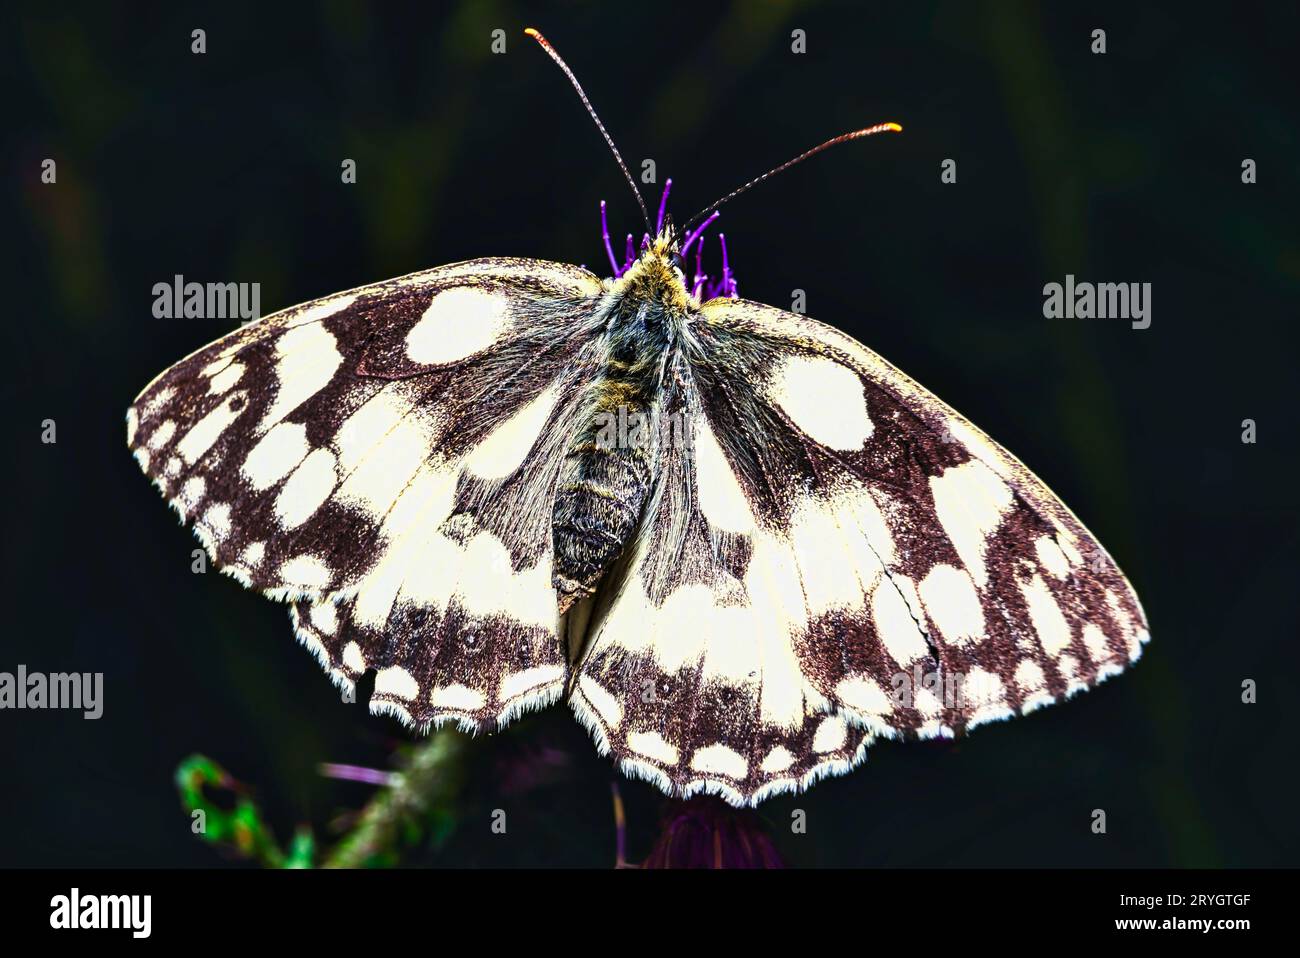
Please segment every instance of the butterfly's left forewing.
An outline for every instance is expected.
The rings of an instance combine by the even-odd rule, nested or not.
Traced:
[[[1136,596],[1110,557],[1039,479],[947,406],[850,338],[804,317],[748,302],[718,299],[703,305],[664,396],[690,423],[690,444],[668,447],[634,557],[601,611],[575,682],[574,707],[625,766],[680,794],[705,789],[748,803],[852,767],[873,737],[948,735],[1064,697],[1121,669],[1140,652],[1147,626]]]
[[[564,449],[600,349],[591,315],[602,285],[585,270],[531,260],[494,259],[458,264],[370,286],[266,317],[200,350],[167,371],[142,392],[128,414],[128,439],[142,467],[196,531],[216,566],[272,597],[292,601],[296,630],[337,682],[349,688],[368,668],[377,672],[372,706],[422,726],[449,720],[474,727],[503,722],[519,710],[554,699],[562,690],[567,665],[558,637],[551,569],[550,505]]]

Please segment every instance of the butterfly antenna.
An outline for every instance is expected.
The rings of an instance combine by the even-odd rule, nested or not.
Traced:
[[[540,32],[531,27],[525,29],[524,33],[533,38],[555,62],[568,78],[613,154],[636,198],[646,225],[647,232],[651,232],[648,210],[631,174],[613,140],[594,109],[574,73],[568,65]]]
[[[683,235],[689,235],[692,226],[730,200],[765,180],[835,145],[883,132],[902,132],[901,124],[887,122],[843,134],[826,141],[752,180],[713,203],[691,219],[683,229]]]

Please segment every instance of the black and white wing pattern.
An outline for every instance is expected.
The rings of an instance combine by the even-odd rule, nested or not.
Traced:
[[[589,641],[572,681],[571,704],[602,747],[626,769],[677,795],[707,790],[746,805],[853,767],[874,738],[950,736],[1066,697],[1120,671],[1138,656],[1148,636],[1139,600],[1112,559],[1048,488],[1017,460],[928,392],[845,334],[804,317],[743,300],[714,299],[703,305],[688,329],[662,397],[662,415],[684,419],[689,442],[665,443],[652,496],[624,568],[594,614]]]
[[[603,289],[595,275],[570,266],[523,259],[487,259],[456,264],[383,282],[270,315],[199,350],[163,373],[140,394],[128,413],[128,440],[141,466],[195,531],[218,568],[274,598],[291,602],[296,631],[337,683],[348,688],[367,669],[377,670],[371,711],[386,711],[422,728],[450,720],[472,728],[502,724],[523,709],[542,706],[562,695],[568,668],[559,637],[551,568],[551,507],[566,436],[575,431],[584,385],[601,358],[592,305]]]

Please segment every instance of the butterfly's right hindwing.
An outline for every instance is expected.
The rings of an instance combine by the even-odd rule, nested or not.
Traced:
[[[200,350],[165,372],[140,394],[128,414],[128,439],[142,467],[195,530],[217,566],[272,597],[292,600],[298,633],[340,684],[348,685],[369,668],[378,672],[372,705],[423,726],[451,719],[469,727],[491,723],[556,697],[564,685],[565,659],[559,646],[551,571],[551,507],[567,434],[571,436],[595,358],[593,311],[601,283],[586,271],[540,261],[499,259],[468,262],[388,281],[268,316]]]

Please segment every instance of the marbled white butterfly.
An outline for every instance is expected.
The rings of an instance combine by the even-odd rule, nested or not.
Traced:
[[[720,284],[687,283],[680,256],[700,235],[665,225],[662,215],[633,260],[605,281],[583,268],[529,259],[484,258],[416,273],[284,310],[224,336],[161,373],[127,411],[128,441],[141,466],[196,532],[215,564],[246,585],[289,604],[296,633],[341,687],[375,669],[371,707],[424,730],[448,722],[484,731],[563,698],[622,769],[677,795],[714,791],[734,803],[753,803],[854,767],[875,737],[951,735],[1061,699],[1125,668],[1148,638],[1140,603],[1115,563],[1058,498],[1022,464],[934,396],[847,335],[804,316],[737,298],[727,269]],[[828,141],[827,145],[897,127],[887,123]],[[531,31],[580,92],[577,80],[541,36]]]

